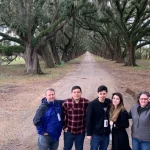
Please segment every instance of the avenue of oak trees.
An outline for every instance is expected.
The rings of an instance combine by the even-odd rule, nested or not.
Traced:
[[[55,67],[55,64],[61,64],[62,61],[66,62],[79,56],[86,52],[87,50],[97,55],[120,62],[124,61],[127,66],[136,66],[136,53],[142,52],[138,50],[144,46],[150,44],[150,2],[147,0],[43,0],[0,0],[0,56],[11,56],[13,60],[18,53],[25,61],[25,70],[27,74],[41,74],[42,72],[39,61],[39,57],[43,59],[45,63],[45,67]],[[9,42],[15,42],[16,46],[11,46]],[[147,57],[150,58],[150,51],[148,50]]]

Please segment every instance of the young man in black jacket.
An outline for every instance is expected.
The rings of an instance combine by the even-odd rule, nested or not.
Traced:
[[[98,91],[98,97],[89,103],[88,107],[86,120],[87,132],[87,138],[92,141],[90,143],[91,147],[90,150],[107,150],[107,148],[109,144],[109,137],[110,131],[109,120],[109,116],[108,109],[110,105],[111,101],[110,99],[106,98],[107,94],[108,91],[106,86],[102,85],[98,87],[97,93]]]

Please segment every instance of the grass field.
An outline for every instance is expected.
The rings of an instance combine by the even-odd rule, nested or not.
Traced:
[[[22,84],[28,82],[28,83],[33,82],[39,82],[49,80],[53,80],[58,79],[67,73],[71,71],[75,68],[76,64],[79,64],[83,57],[82,55],[81,57],[80,57],[68,62],[69,63],[63,63],[60,65],[55,66],[55,68],[45,68],[44,66],[44,62],[42,61],[40,61],[41,68],[44,73],[43,75],[24,75],[25,65],[25,63],[23,59],[17,59],[10,64],[8,65],[4,65],[4,64],[0,66],[0,86],[12,83],[18,84]]]

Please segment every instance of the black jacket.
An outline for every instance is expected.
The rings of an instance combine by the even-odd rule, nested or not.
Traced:
[[[97,97],[96,99],[90,102],[88,106],[87,113],[86,122],[87,132],[87,136],[97,135],[101,136],[105,135],[109,135],[110,132],[109,119],[108,107],[110,106],[111,100],[107,98],[105,99],[104,103],[101,103],[98,99]],[[107,119],[108,121],[108,127],[104,127],[104,120]],[[105,111],[104,109],[105,107]]]
[[[128,114],[126,110],[122,110],[124,111],[121,111],[115,123],[114,122],[114,127],[112,129],[112,150],[131,150],[130,146],[129,145],[129,141],[128,136],[126,131],[126,127],[127,128],[129,127]]]

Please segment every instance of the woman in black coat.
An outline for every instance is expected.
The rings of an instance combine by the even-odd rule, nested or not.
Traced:
[[[123,98],[121,94],[119,93],[113,93],[112,96],[112,103],[110,109],[110,124],[112,131],[112,150],[131,150],[130,145],[129,147],[129,142],[128,135],[125,129],[129,127],[128,114],[126,110],[125,109],[123,102]]]

